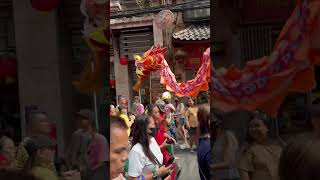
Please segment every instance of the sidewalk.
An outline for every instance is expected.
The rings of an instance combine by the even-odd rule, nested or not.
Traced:
[[[200,180],[200,178],[198,168],[198,164],[197,159],[196,152],[192,153],[191,154],[190,149],[186,149],[182,150],[177,146],[175,146],[175,155],[180,159],[178,160],[177,161],[180,166],[181,166],[182,170],[180,175],[179,180]]]

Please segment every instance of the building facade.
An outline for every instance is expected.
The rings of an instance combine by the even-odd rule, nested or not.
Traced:
[[[154,21],[158,12],[166,8],[162,7],[160,1],[154,1],[146,7],[141,8],[135,1],[111,1],[111,7],[114,18],[111,17],[110,23],[112,32],[112,48],[111,67],[112,71],[110,76],[114,78],[116,83],[113,93],[115,97],[119,95],[124,95],[129,101],[129,105],[132,104],[133,96],[140,95],[142,102],[146,104],[153,102],[165,89],[160,83],[160,78],[157,72],[151,74],[150,78],[145,81],[139,93],[134,92],[132,88],[136,80],[135,68],[133,54],[142,54],[154,45],[159,45],[167,48],[166,60],[175,74],[178,81],[185,81],[193,78],[201,62],[202,53],[210,44],[210,28],[208,28],[210,12],[209,11],[210,1],[200,1],[201,4],[206,3],[207,6],[195,7],[195,2],[181,1],[165,2],[164,6],[173,8],[175,20],[172,26],[166,29],[159,28]],[[185,51],[190,51],[190,47],[197,45],[199,50],[188,55]],[[185,39],[183,33],[189,34],[193,36],[201,31],[200,35],[191,39]],[[121,65],[119,61],[124,58],[129,61],[128,65]],[[188,15],[184,9],[178,7],[182,4],[190,10]],[[205,13],[201,13],[189,14],[191,12],[202,9]],[[200,25],[190,21],[201,20]],[[128,13],[133,15],[122,16],[120,15]],[[112,100],[116,102],[116,98]]]
[[[101,126],[102,122],[101,114],[103,102],[103,94],[82,94],[77,91],[73,85],[73,81],[78,80],[85,64],[89,56],[89,51],[83,38],[82,31],[84,18],[80,11],[80,0],[75,0],[61,1],[59,5],[51,11],[45,12],[38,11],[32,7],[31,1],[11,0],[0,0],[0,21],[1,26],[0,45],[1,58],[8,53],[15,57],[17,63],[15,68],[17,72],[17,76],[15,80],[16,85],[2,85],[10,89],[11,95],[8,91],[0,93],[1,99],[8,99],[5,103],[1,104],[1,113],[8,113],[15,116],[18,120],[18,124],[10,125],[15,127],[15,134],[19,134],[15,140],[18,141],[27,134],[26,115],[29,111],[37,109],[48,113],[50,120],[54,122],[56,131],[59,157],[63,157],[67,145],[70,140],[71,134],[76,128],[75,113],[81,109],[88,108],[96,112],[97,116],[99,131],[105,134],[106,130]]]

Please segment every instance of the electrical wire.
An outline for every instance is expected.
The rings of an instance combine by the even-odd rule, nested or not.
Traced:
[[[159,12],[163,10],[170,10],[175,12],[188,10],[201,9],[206,8],[210,8],[210,0],[204,0],[200,1],[194,0],[188,2],[170,5],[162,5],[158,7],[154,7],[142,9],[128,10],[111,16],[111,19],[122,18],[126,17],[130,17],[140,15],[144,15],[150,13],[155,13]]]

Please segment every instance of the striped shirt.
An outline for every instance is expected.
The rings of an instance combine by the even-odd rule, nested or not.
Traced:
[[[31,159],[29,158],[31,158],[25,147],[30,139],[32,139],[29,137],[25,137],[20,144],[17,150],[16,160],[16,164],[17,170],[18,170],[22,171],[32,167],[27,167],[32,165],[29,164],[29,163]],[[48,163],[48,167],[51,171],[56,172],[56,169],[54,164],[53,162],[49,164]]]

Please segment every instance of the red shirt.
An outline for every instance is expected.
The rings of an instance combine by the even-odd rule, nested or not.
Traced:
[[[157,122],[158,127],[158,131],[156,135],[154,137],[158,145],[160,146],[162,145],[165,140],[166,142],[166,137],[164,135],[166,132],[165,126],[166,127],[163,122],[165,122],[161,120]],[[163,160],[163,164],[166,164],[170,158],[170,154],[167,150],[166,148],[161,148],[161,152],[162,152],[164,158]]]
[[[4,155],[0,154],[0,169],[9,167],[10,166],[10,162]]]

